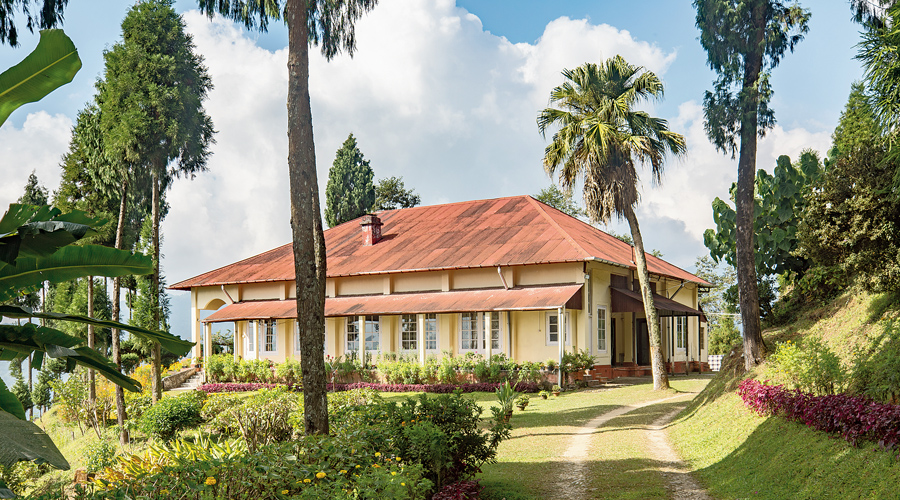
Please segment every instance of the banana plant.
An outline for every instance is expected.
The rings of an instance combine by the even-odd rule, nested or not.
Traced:
[[[24,104],[37,101],[59,87],[72,81],[82,64],[74,45],[61,29],[41,30],[38,46],[23,61],[0,74],[0,124],[1,126],[13,111]]]
[[[94,245],[72,246],[76,241],[96,233],[92,226],[102,225],[107,221],[91,218],[79,211],[64,213],[53,207],[13,204],[0,221],[0,319],[34,318],[82,323],[125,330],[138,337],[159,343],[165,349],[177,355],[186,355],[194,344],[168,333],[77,315],[33,311],[28,308],[3,303],[17,296],[40,288],[45,281],[60,282],[87,276],[101,276],[112,277],[153,272],[150,257],[121,250]],[[84,341],[53,328],[26,323],[21,325],[0,324],[0,360],[19,360],[33,354],[32,365],[40,369],[44,357],[65,358],[70,369],[77,364],[93,369],[124,388],[135,392],[141,389],[138,382],[121,373],[111,361],[86,345]],[[18,461],[31,460],[47,463],[67,470],[68,464],[58,450],[35,424],[25,421],[24,407],[0,380],[0,421],[3,425],[16,419],[21,432],[0,432],[0,465],[10,466]],[[4,485],[0,482],[0,498],[7,497]]]

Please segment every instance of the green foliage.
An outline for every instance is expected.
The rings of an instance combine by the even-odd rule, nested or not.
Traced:
[[[397,384],[422,384],[430,382],[426,375],[425,367],[419,364],[417,359],[408,359],[401,356],[392,361],[384,357],[378,361],[378,370],[383,376],[386,383]]]
[[[535,199],[567,214],[576,218],[587,217],[586,212],[573,200],[571,192],[565,192],[559,189],[556,184],[551,184],[550,186],[541,190],[538,194],[534,195]]]
[[[244,396],[240,394],[224,393],[219,394],[210,394],[204,403],[201,412],[201,417],[210,431],[215,433],[233,435],[237,435],[239,432],[236,421],[230,410],[244,403]]]
[[[302,382],[302,377],[301,362],[296,359],[289,359],[275,366],[275,376],[277,380],[286,384],[297,385]]]
[[[881,326],[881,331],[870,339],[867,344],[856,351],[849,387],[850,391],[884,403],[900,404],[900,320],[885,320]]]
[[[420,462],[425,468],[425,475],[438,489],[445,484],[461,479],[472,477],[484,463],[494,462],[500,441],[509,437],[509,424],[504,422],[496,415],[485,430],[480,416],[483,410],[478,404],[458,392],[431,397],[421,394],[417,399],[407,398],[401,402],[382,402],[359,406],[335,416],[332,424],[337,437],[347,439],[362,438],[380,453],[380,458],[406,462]]]
[[[417,206],[421,203],[421,199],[419,195],[415,193],[413,189],[406,189],[401,177],[387,177],[379,180],[375,187],[375,202],[372,211],[392,210],[402,208],[409,208]]]
[[[46,472],[46,466],[39,466],[32,462],[22,461],[10,466],[0,465],[0,498],[14,498],[16,497],[4,496],[3,483],[13,495],[25,495],[27,488],[41,475]]]
[[[115,461],[116,447],[113,443],[106,439],[98,439],[90,444],[85,450],[83,458],[83,462],[85,469],[89,472],[98,472],[113,465]]]
[[[898,71],[900,67],[896,54],[900,43],[900,34],[895,28],[900,19],[900,5],[894,4],[888,7],[886,13],[886,22],[880,25],[870,24],[862,34],[858,57],[862,62],[866,71],[866,84],[869,89],[871,108],[882,130],[895,131],[900,123],[900,87],[898,79]],[[896,158],[896,152],[891,155]],[[900,175],[895,179],[900,181]]]
[[[240,402],[227,398],[221,398],[204,412],[209,417],[214,409],[220,409],[221,413],[212,420],[211,426],[218,430],[232,433],[237,430],[251,453],[269,444],[290,440],[293,433],[292,416],[297,408],[299,401],[298,395],[282,387],[274,389],[262,389]]]
[[[791,387],[809,393],[818,395],[835,394],[844,391],[847,378],[846,372],[842,366],[839,358],[820,340],[814,337],[805,337],[802,342],[787,341],[782,343],[778,343],[775,352],[769,359],[775,369]]]
[[[822,173],[822,166],[815,151],[805,150],[796,164],[791,164],[790,158],[784,155],[779,157],[772,176],[761,169],[757,172],[754,215],[754,252],[758,277],[789,274],[802,275],[809,266],[809,261],[798,254],[799,240],[798,229],[805,212],[807,196],[811,193],[813,185]],[[717,226],[716,230],[708,229],[704,234],[704,242],[716,263],[724,260],[731,266],[736,266],[736,218],[735,209],[717,197],[713,202],[713,216]],[[732,184],[730,192],[734,201],[736,191],[736,184]]]
[[[809,12],[796,3],[792,4],[774,0],[760,0],[749,2],[734,0],[694,0],[693,4],[697,10],[696,24],[700,31],[700,42],[707,54],[707,63],[718,75],[713,92],[707,91],[704,98],[705,127],[708,136],[717,149],[734,157],[737,151],[737,140],[742,129],[753,130],[752,135],[762,135],[775,124],[774,112],[768,107],[772,94],[768,71],[777,66],[786,51],[792,51],[808,31]],[[759,74],[745,75],[745,69],[755,67]]]
[[[179,431],[196,425],[201,422],[201,411],[206,394],[199,391],[189,391],[176,396],[165,397],[145,411],[140,419],[140,426],[145,433],[158,440],[168,441],[174,438]]]
[[[719,316],[715,325],[710,324],[709,331],[709,337],[708,354],[729,354],[734,347],[740,345],[742,341],[740,333],[736,327],[733,316]]]
[[[500,410],[501,414],[507,414],[511,412],[516,398],[518,394],[515,390],[515,387],[510,385],[509,381],[506,381],[502,386],[496,389],[497,398],[500,405]]]
[[[12,112],[24,104],[38,101],[57,88],[70,82],[81,68],[82,64],[74,45],[61,29],[41,30],[40,40],[37,47],[21,62],[0,74],[0,125],[2,125]],[[7,30],[5,4],[0,10],[0,43],[4,41]],[[12,45],[16,45],[14,34],[11,38]]]
[[[336,157],[330,170],[326,187],[326,198],[324,214],[327,224],[332,227],[357,218],[368,213],[376,200],[373,182],[374,172],[358,147],[355,137],[351,133],[336,153]]]
[[[817,265],[816,272],[801,284],[801,294],[822,300],[828,299],[856,281],[868,290],[877,292],[900,290],[900,198],[891,188],[898,163],[889,159],[888,145],[873,127],[874,115],[859,87],[854,88],[834,135],[834,145],[824,173],[814,185],[808,199],[808,206],[800,228],[801,251]]]

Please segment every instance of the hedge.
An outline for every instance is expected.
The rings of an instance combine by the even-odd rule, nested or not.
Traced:
[[[493,392],[503,384],[497,383],[433,384],[385,384],[360,382],[347,384],[326,384],[327,390],[333,392],[339,392],[362,388],[369,388],[381,392],[417,392],[440,393],[451,393],[459,388],[463,393],[478,392]],[[254,383],[213,383],[201,385],[198,389],[207,393],[240,392],[255,391],[261,389],[272,389],[280,384]],[[516,385],[516,391],[526,393],[537,393],[540,389],[540,384],[529,382],[521,382]],[[302,390],[300,385],[292,386],[288,385],[291,390]]]

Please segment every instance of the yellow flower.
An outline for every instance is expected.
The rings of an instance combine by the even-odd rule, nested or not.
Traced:
[[[216,480],[214,477],[208,477],[205,482],[205,484],[210,486],[215,485],[217,481]]]
[[[381,455],[381,453],[380,452],[376,452],[375,455],[375,457],[380,457]]]
[[[165,495],[169,494],[169,490],[165,489],[161,489],[163,490],[160,490],[160,494]]]
[[[283,489],[281,493],[284,495],[287,495],[289,492],[289,490],[285,489],[284,491]]]
[[[398,474],[394,471],[392,471],[391,474],[392,476],[396,476]]]
[[[305,483],[309,483],[312,481],[308,478],[306,478],[302,481]]]
[[[373,468],[380,468],[380,465],[378,464],[373,464]]]
[[[401,486],[405,486],[405,482],[401,482]]]
[[[402,460],[402,458],[398,457],[396,457],[396,459],[398,462]]]
[[[360,465],[356,465],[355,468],[360,468],[361,466]]]
[[[345,474],[349,471],[345,470],[341,469],[343,470],[340,470],[341,475],[342,474]]]
[[[322,478],[326,477],[326,473],[322,472],[318,472],[316,475],[316,476],[318,479],[322,479]]]

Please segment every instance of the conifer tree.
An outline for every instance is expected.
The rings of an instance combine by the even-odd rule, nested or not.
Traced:
[[[326,188],[326,197],[325,218],[328,225],[332,227],[357,218],[369,212],[375,203],[376,198],[375,189],[373,182],[374,172],[358,147],[356,139],[351,133],[337,152],[332,166],[329,172],[329,176]]]

